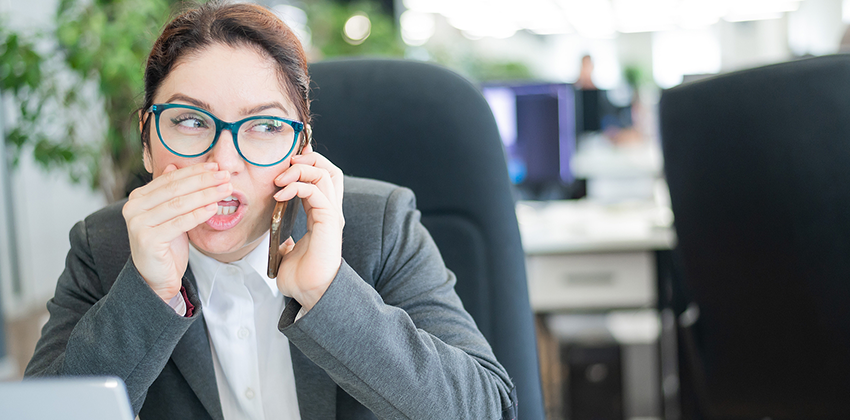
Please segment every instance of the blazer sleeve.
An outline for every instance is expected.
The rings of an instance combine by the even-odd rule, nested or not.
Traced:
[[[66,259],[66,266],[58,281],[54,297],[46,303],[50,318],[43,329],[34,354],[25,371],[25,377],[97,375],[102,376],[117,376],[125,382],[134,411],[137,415],[144,402],[147,390],[163,369],[177,343],[192,323],[199,317],[198,312],[190,318],[180,316],[154,293],[141,276],[129,257],[116,279],[101,279],[90,246],[85,222],[78,222],[70,232],[71,248]],[[190,283],[183,278],[191,299],[197,300],[197,295]]]
[[[300,306],[294,299],[290,301],[281,318],[279,328],[310,359],[325,370],[338,385],[382,419],[427,419],[444,418],[467,419],[499,419],[513,408],[511,380],[462,304],[454,289],[455,277],[445,266],[435,244],[421,222],[412,191],[398,187],[388,196],[383,217],[379,270],[374,288],[343,260],[338,274],[317,304],[298,321],[293,321]]]

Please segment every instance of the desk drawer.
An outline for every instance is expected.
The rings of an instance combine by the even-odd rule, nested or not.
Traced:
[[[656,274],[654,252],[640,252],[545,255],[531,255],[526,258],[530,300],[532,308],[536,311],[550,311],[580,309],[604,309],[630,307],[642,307],[656,304]]]

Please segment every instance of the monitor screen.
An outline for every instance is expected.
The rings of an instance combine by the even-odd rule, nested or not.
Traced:
[[[624,128],[632,125],[631,116],[631,105],[617,106],[611,103],[608,98],[608,91],[593,89],[588,90],[578,90],[576,93],[579,128],[578,132],[597,132],[604,131],[610,128]]]
[[[483,94],[493,111],[507,154],[509,173],[513,184],[535,188],[548,185],[568,185],[574,180],[570,165],[570,159],[575,149],[576,127],[574,90],[570,84],[560,84],[487,84],[482,87]]]

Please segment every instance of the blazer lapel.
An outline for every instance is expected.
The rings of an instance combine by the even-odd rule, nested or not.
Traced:
[[[290,341],[290,349],[296,386],[297,397],[301,420],[327,420],[336,418],[336,401],[337,385],[327,374],[324,370],[314,363],[294,345]],[[298,213],[292,235],[293,239],[297,241],[307,233],[306,215],[301,207]],[[287,304],[290,298],[286,297]]]
[[[197,396],[210,415],[215,420],[224,420],[219,397],[210,347],[210,343],[203,318],[195,321],[175,347],[171,357],[192,390]],[[196,284],[191,269],[187,269],[186,276],[189,281],[189,287],[196,289]],[[195,310],[202,311],[202,307]]]

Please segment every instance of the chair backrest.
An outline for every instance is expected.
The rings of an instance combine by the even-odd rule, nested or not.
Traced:
[[[314,115],[314,137],[317,151],[324,154],[347,174],[388,181],[414,190],[424,224],[435,240],[447,265],[457,276],[456,291],[517,387],[520,419],[543,419],[543,406],[532,313],[529,305],[523,254],[502,144],[494,118],[486,102],[475,87],[457,74],[438,66],[412,61],[358,59],[321,62],[309,66],[313,84],[311,110]]]
[[[695,399],[699,416],[706,419],[759,418],[786,419],[850,418],[850,327],[850,80],[850,55],[806,59],[738,72],[682,85],[664,92],[660,106],[662,143],[683,270],[684,284],[692,310],[680,319],[680,365],[691,373]]]

